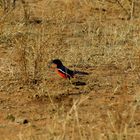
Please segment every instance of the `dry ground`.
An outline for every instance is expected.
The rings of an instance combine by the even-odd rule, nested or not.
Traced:
[[[0,10],[0,97],[0,140],[140,140],[140,47],[140,1],[123,0],[119,1],[107,0],[94,1],[90,0],[43,0],[37,1],[31,0],[24,5],[19,1],[17,1],[15,9],[11,9],[7,12],[3,12],[2,7]],[[54,58],[60,58],[69,68],[88,72],[89,76],[78,76],[71,81],[63,80],[48,68],[48,62]]]

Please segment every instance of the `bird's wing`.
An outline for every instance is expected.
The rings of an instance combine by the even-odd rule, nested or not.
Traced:
[[[66,67],[64,66],[62,66],[58,68],[59,70],[65,74],[70,76],[71,78],[74,74],[74,72]]]

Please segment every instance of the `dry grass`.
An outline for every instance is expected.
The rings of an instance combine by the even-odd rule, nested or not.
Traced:
[[[125,0],[117,1],[109,0],[105,1],[79,0],[42,0],[40,1],[25,1],[25,5],[19,1],[17,1],[15,9],[10,9],[5,13],[1,7],[0,12],[0,91],[1,95],[0,100],[0,131],[1,139],[7,140],[12,138],[14,140],[76,140],[138,140],[140,137],[140,121],[139,117],[140,113],[140,58],[140,9],[139,11],[140,2],[133,0]],[[72,69],[87,71],[91,75],[84,77],[78,77],[71,82],[83,81],[87,84],[84,86],[76,86],[56,76],[47,66],[49,61],[54,58],[59,58],[68,66]],[[11,116],[15,118],[25,118],[29,120],[29,123],[25,125],[14,122],[7,116]]]

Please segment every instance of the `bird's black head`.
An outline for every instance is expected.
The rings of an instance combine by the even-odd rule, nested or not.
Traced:
[[[56,64],[58,68],[59,67],[63,65],[61,61],[58,59],[54,59],[53,61],[52,59],[52,64]]]

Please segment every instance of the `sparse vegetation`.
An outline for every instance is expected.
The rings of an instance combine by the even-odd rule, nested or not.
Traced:
[[[63,140],[140,140],[140,121],[139,117],[140,113],[140,23],[140,2],[135,0],[44,0],[31,0],[33,1],[24,0],[10,1],[0,0],[0,95],[0,140],[56,140],[54,139]],[[68,66],[72,69],[88,71],[91,75],[83,77],[78,76],[70,82],[59,78],[47,67],[52,58],[60,58]],[[26,118],[27,123],[16,123],[16,118]],[[70,83],[82,81],[84,85],[73,85]]]

